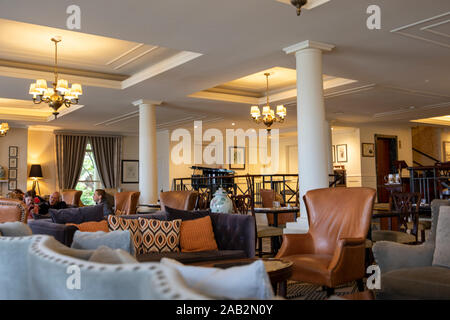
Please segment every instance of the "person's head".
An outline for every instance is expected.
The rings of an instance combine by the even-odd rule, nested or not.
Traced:
[[[93,199],[96,203],[101,202],[104,198],[105,200],[106,194],[105,190],[101,189],[96,189],[98,190],[95,190],[94,194]]]
[[[61,201],[61,196],[59,192],[55,192],[51,194],[49,198],[49,203],[50,205],[54,205],[59,202]]]
[[[30,190],[25,193],[24,198],[26,205],[29,205],[33,203],[34,199],[36,196],[36,192],[34,190]]]

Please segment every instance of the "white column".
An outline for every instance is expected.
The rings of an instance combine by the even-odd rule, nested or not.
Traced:
[[[303,201],[303,197],[307,191],[320,188],[327,188],[329,183],[328,173],[329,171],[329,154],[331,150],[329,143],[329,127],[325,118],[325,111],[323,91],[322,50],[330,51],[334,46],[307,40],[284,49],[287,54],[295,53],[296,58],[297,80],[297,121],[298,143],[299,190],[300,202],[300,217],[296,222],[287,224],[284,233],[304,233],[308,232],[309,226],[305,205]]]
[[[156,106],[162,102],[144,100],[139,100],[132,103],[139,108],[139,179],[140,203],[149,204],[157,203],[158,197],[158,179],[157,156],[157,145],[156,122]]]
[[[329,151],[328,154],[328,172],[329,174],[333,174],[333,167],[332,148],[332,128],[330,122],[326,121],[325,123],[325,127],[327,138],[327,147]]]

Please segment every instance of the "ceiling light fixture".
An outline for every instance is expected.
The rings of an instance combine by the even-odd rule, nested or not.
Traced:
[[[301,7],[303,7],[307,2],[307,0],[291,0],[291,4],[297,8],[297,16],[300,16],[301,12]]]
[[[268,127],[267,130],[269,132],[271,131],[271,127],[274,122],[280,122],[280,123],[284,122],[285,118],[287,114],[286,109],[283,105],[278,105],[276,110],[276,114],[269,104],[269,79],[270,73],[263,73],[266,77],[266,92],[267,104],[263,107],[262,116],[260,111],[259,106],[252,106],[250,113],[252,118],[257,124],[262,122]]]
[[[1,123],[0,126],[0,137],[2,137],[6,135],[10,128],[9,127],[8,123]]]
[[[73,83],[71,88],[69,88],[68,80],[58,79],[57,60],[57,44],[61,41],[60,37],[55,37],[51,39],[55,45],[55,62],[54,73],[55,79],[52,85],[53,88],[48,88],[47,83],[45,79],[39,79],[30,85],[29,94],[33,94],[33,101],[35,104],[39,104],[43,102],[47,103],[54,111],[53,114],[56,120],[58,113],[58,109],[63,105],[69,107],[73,104],[78,104],[78,98],[82,93],[82,88],[80,84]]]

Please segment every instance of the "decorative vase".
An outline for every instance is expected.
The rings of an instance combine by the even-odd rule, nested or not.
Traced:
[[[210,203],[210,206],[211,212],[216,213],[232,213],[233,211],[233,205],[231,200],[224,189],[220,187],[214,194],[214,196]]]
[[[5,178],[6,172],[2,166],[0,166],[0,180],[6,179]]]

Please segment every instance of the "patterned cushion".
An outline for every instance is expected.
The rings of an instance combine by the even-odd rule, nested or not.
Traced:
[[[144,254],[154,252],[179,252],[179,240],[181,224],[181,219],[170,221],[163,221],[152,219],[138,218],[139,228],[142,234],[142,244],[136,254]]]
[[[108,215],[108,225],[110,231],[121,230],[129,230],[131,234],[136,254],[140,254],[139,253],[142,243],[142,234],[140,230],[138,221],[134,219],[126,219],[112,215]]]

